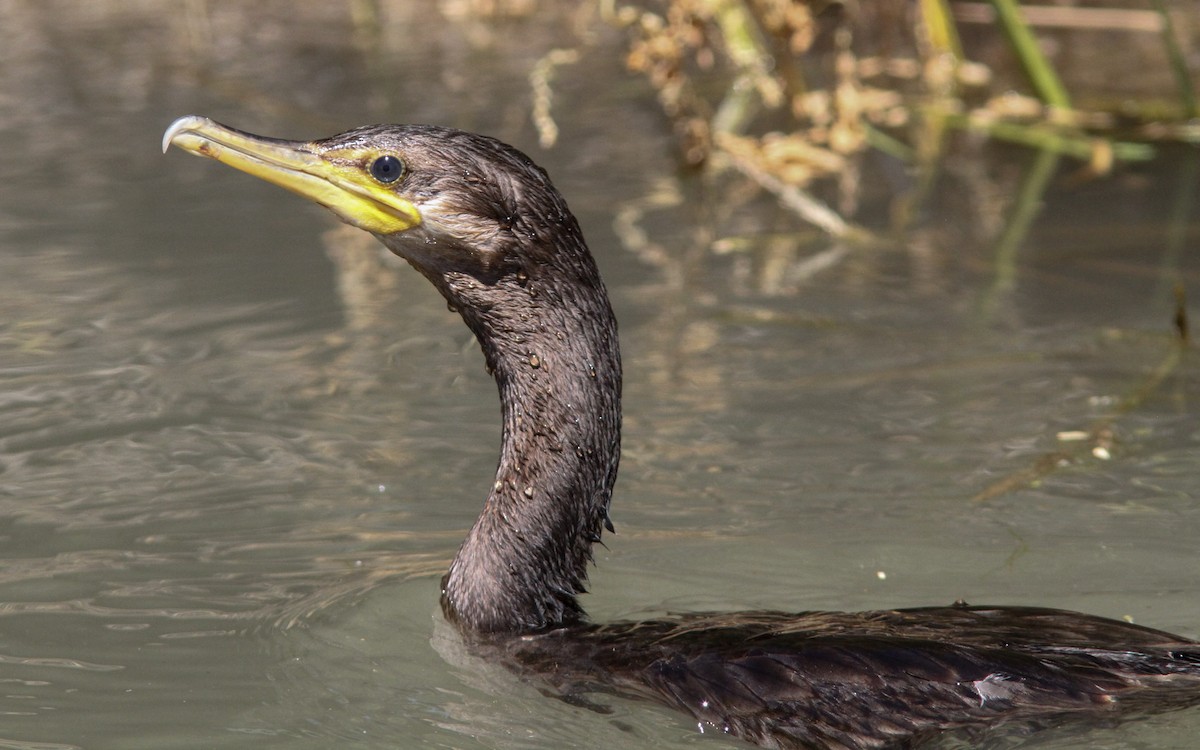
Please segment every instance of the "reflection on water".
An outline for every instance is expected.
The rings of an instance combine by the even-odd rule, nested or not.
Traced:
[[[1009,151],[948,171],[904,241],[865,249],[822,245],[746,182],[714,187],[677,175],[654,108],[618,67],[568,66],[558,72],[559,147],[539,152],[527,118],[529,64],[556,44],[572,19],[523,19],[490,26],[440,20],[432,2],[392,8],[374,37],[341,8],[249,17],[229,7],[182,15],[148,4],[133,11],[91,11],[67,22],[39,6],[5,6],[0,115],[0,596],[0,746],[49,748],[381,745],[447,747],[690,746],[697,738],[676,716],[622,704],[608,717],[560,704],[458,655],[437,625],[437,579],[476,512],[494,465],[498,433],[496,395],[468,333],[421,278],[379,254],[373,242],[291,196],[202,161],[157,153],[162,128],[180,113],[201,112],[262,132],[305,138],[371,120],[425,120],[481,129],[521,144],[550,169],[580,215],[619,309],[626,363],[627,438],[614,514],[619,532],[602,551],[587,604],[598,619],[688,608],[862,608],[968,600],[1065,605],[1200,636],[1195,540],[1199,534],[1196,365],[1188,354],[1147,387],[1171,351],[1172,285],[1198,286],[1186,153],[1102,183],[1080,184],[1055,171],[1028,234],[1004,247],[1008,202],[982,188],[1016,194],[1029,159]],[[1113,747],[1189,747],[1200,719],[1181,713],[1105,735]],[[1057,439],[1107,421],[1115,436],[1107,458]],[[1061,452],[1070,460],[982,503],[971,498]],[[1049,747],[1085,746],[1069,734],[1038,739]],[[883,198],[857,220],[882,225]],[[991,169],[996,182],[970,182],[967,173]]]

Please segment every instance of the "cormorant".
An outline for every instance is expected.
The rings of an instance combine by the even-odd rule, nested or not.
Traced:
[[[432,282],[476,336],[501,395],[503,426],[501,457],[485,506],[442,580],[442,609],[472,648],[552,687],[564,698],[586,705],[590,692],[654,700],[692,715],[699,726],[776,748],[905,748],[948,734],[970,736],[1001,723],[1035,728],[1072,716],[1115,717],[1200,702],[1200,643],[1124,622],[1053,609],[955,606],[863,612],[693,614],[639,622],[589,623],[578,601],[595,544],[605,527],[619,460],[621,371],[616,322],[600,277],[576,220],[546,174],[520,151],[488,137],[431,125],[370,125],[310,143],[267,139],[189,115],[171,124],[162,143],[216,159],[325,205],[344,221],[370,232]]]

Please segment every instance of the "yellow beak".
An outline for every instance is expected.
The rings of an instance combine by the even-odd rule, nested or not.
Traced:
[[[294,192],[330,209],[345,222],[373,233],[384,235],[404,231],[421,224],[421,215],[413,204],[370,176],[368,165],[381,154],[367,148],[345,149],[325,153],[318,151],[315,144],[262,137],[229,128],[206,118],[190,115],[176,119],[163,135],[163,151],[173,144],[186,151],[211,158]]]

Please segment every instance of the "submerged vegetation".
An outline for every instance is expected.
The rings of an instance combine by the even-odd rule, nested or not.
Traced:
[[[666,3],[603,4],[607,18],[629,31],[628,67],[646,77],[672,124],[683,162],[719,173],[732,168],[770,193],[819,235],[794,234],[792,250],[814,269],[823,270],[849,256],[848,247],[880,244],[879,234],[855,226],[849,218],[862,200],[864,156],[875,150],[908,166],[914,176],[910,189],[892,198],[888,234],[910,245],[925,197],[953,154],[956,132],[968,133],[976,142],[1004,142],[1029,151],[1023,178],[993,236],[995,285],[980,304],[985,318],[1015,281],[1015,260],[1063,158],[1077,161],[1074,180],[1100,179],[1113,173],[1120,162],[1153,159],[1163,145],[1200,143],[1200,117],[1192,74],[1174,16],[1186,15],[1157,0],[1149,8],[1022,6],[1016,0],[847,3],[834,0],[672,0]],[[1189,341],[1185,287],[1176,269],[1192,208],[1197,155],[1185,148],[1177,204],[1159,286],[1172,290],[1171,331],[1159,362],[1105,413],[1081,429],[1058,432],[1053,449],[980,490],[974,500],[982,502],[1036,483],[1058,469],[1089,460],[1108,461],[1117,442],[1118,423],[1178,372]],[[1074,63],[1133,66],[1143,77],[1132,92],[1102,86],[1074,86],[1075,70],[1062,76],[1035,33],[1034,21],[1053,27],[1060,35],[1077,30],[1103,31],[1122,53],[1109,58],[1095,49]],[[736,249],[740,243],[729,237],[712,240],[715,248]],[[969,49],[986,50],[990,63],[973,59]],[[1173,86],[1164,92],[1152,88],[1166,77]],[[821,187],[833,201],[818,198]]]
[[[1170,10],[1159,0],[1153,10],[1035,6],[1023,8],[1014,0],[951,4],[948,0],[855,4],[826,0],[674,0],[664,3],[609,5],[608,17],[631,32],[628,66],[649,80],[678,137],[681,155],[687,163],[728,162],[779,195],[808,221],[835,236],[846,232],[846,225],[810,201],[798,201],[790,188],[830,177],[852,187],[856,157],[875,149],[923,170],[932,170],[946,154],[948,132],[961,131],[1083,161],[1089,174],[1108,174],[1116,161],[1151,159],[1155,142],[1200,142],[1194,84]],[[1074,96],[1036,39],[1030,18],[1064,29],[1099,29],[1130,36],[1156,32],[1159,60],[1150,60],[1154,45],[1126,40],[1122,55],[1130,65],[1168,69],[1175,79],[1176,97],[1126,96],[1124,92],[1100,91]],[[1007,54],[991,65],[972,60],[958,28],[970,24],[974,46],[994,50],[996,37],[1007,41]]]

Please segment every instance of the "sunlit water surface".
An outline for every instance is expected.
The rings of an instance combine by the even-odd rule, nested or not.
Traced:
[[[670,141],[651,98],[613,63],[563,71],[559,147],[540,151],[526,119],[528,64],[508,34],[431,23],[432,3],[393,24],[409,29],[408,46],[387,47],[384,70],[365,70],[354,37],[323,18],[262,21],[257,36],[228,35],[237,18],[211,18],[210,38],[166,11],[75,19],[66,45],[45,30],[60,21],[10,8],[4,27],[25,29],[22,45],[6,45],[0,124],[0,557],[0,746],[13,748],[382,747],[510,748],[719,746],[675,714],[618,702],[608,716],[569,706],[465,655],[437,610],[438,580],[485,495],[498,443],[496,395],[471,336],[422,279],[316,208],[213,163],[157,151],[162,129],[176,116],[194,111],[271,134],[307,138],[373,120],[423,120],[482,130],[519,143],[549,168],[584,223],[621,319],[626,368],[626,440],[614,515],[618,531],[600,550],[587,606],[597,620],[697,609],[853,609],[970,601],[1079,608],[1200,637],[1200,427],[1195,354],[1171,361],[1172,284],[1198,285],[1195,218],[1171,208],[1190,183],[1179,153],[1102,184],[1078,184],[1065,163],[1031,231],[1010,260],[1002,254],[962,201],[931,200],[919,242],[844,251],[826,271],[803,272],[810,249],[780,258],[778,233],[800,227],[765,198],[748,203],[716,230],[740,235],[736,253],[714,254],[700,241],[722,188],[676,181]],[[1200,715],[1187,711],[1101,731],[1062,730],[1026,741],[1033,747],[1191,748]],[[1071,460],[1041,479],[979,501],[978,495],[1063,450]],[[1116,438],[1106,457],[1055,439],[1110,419]],[[652,245],[619,241],[632,208]],[[990,153],[996,168],[1020,169],[1025,153]],[[526,32],[552,46],[554,28]]]

